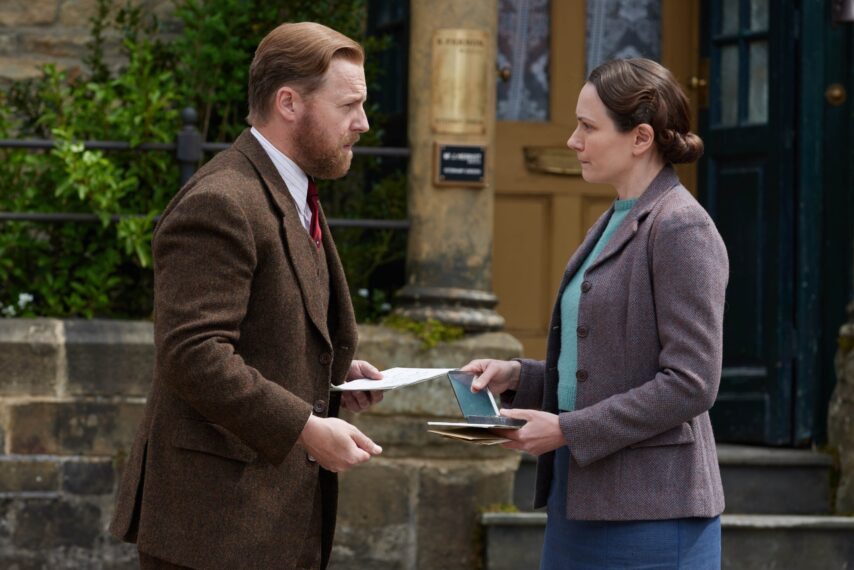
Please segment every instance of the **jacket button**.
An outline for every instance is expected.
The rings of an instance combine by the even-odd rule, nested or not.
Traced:
[[[560,329],[560,325],[555,325],[551,327],[553,331],[558,331]]]
[[[332,361],[332,356],[330,353],[326,352],[321,354],[319,358],[319,362],[323,365],[329,365]]]
[[[589,331],[587,327],[582,325],[579,325],[576,330],[578,337],[583,338],[587,337]]]
[[[592,287],[592,284],[588,281],[583,281],[581,285],[581,291],[585,293],[589,291]]]
[[[310,454],[306,454],[307,459],[308,461],[313,463],[316,462],[316,458]]]
[[[576,378],[579,382],[583,382],[587,380],[588,378],[588,373],[587,371],[582,369],[583,370],[577,370],[576,374]]]
[[[321,414],[325,412],[327,408],[327,403],[323,400],[319,400],[314,403],[313,408],[314,413],[319,414]]]

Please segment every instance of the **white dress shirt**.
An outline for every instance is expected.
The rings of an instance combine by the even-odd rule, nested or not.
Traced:
[[[311,218],[311,212],[307,203],[308,183],[308,177],[300,167],[271,143],[256,129],[252,126],[251,131],[268,155],[285,183],[291,195],[305,230],[310,231]]]

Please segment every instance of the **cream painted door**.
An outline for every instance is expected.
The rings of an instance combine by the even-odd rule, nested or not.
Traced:
[[[498,311],[506,320],[506,330],[522,342],[526,358],[544,358],[549,321],[557,289],[567,261],[597,217],[609,207],[615,196],[611,187],[586,183],[578,174],[572,174],[574,154],[565,149],[565,144],[575,126],[575,101],[585,79],[586,3],[582,0],[550,0],[548,121],[499,121],[497,126],[495,218],[493,248],[493,288],[499,299]],[[661,60],[687,88],[699,70],[698,38],[699,0],[661,0]],[[694,191],[696,176],[695,168],[679,169],[684,184]],[[526,149],[532,165],[526,165]],[[564,172],[550,174],[543,169]],[[505,68],[511,74],[517,70]]]

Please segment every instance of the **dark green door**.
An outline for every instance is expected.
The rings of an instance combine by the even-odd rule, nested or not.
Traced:
[[[718,441],[782,445],[792,443],[793,431],[794,298],[795,222],[795,117],[796,67],[791,0],[708,0],[704,5],[702,55],[709,60],[709,107],[701,112],[701,134],[707,146],[700,167],[700,198],[714,219],[727,246],[731,266],[724,325],[724,365],[719,396],[711,414]]]

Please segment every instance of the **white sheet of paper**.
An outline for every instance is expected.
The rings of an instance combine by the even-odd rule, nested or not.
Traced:
[[[334,391],[365,391],[390,390],[445,376],[452,368],[403,368],[397,367],[381,371],[383,376],[382,380],[362,379],[352,380],[343,384],[330,387]]]

